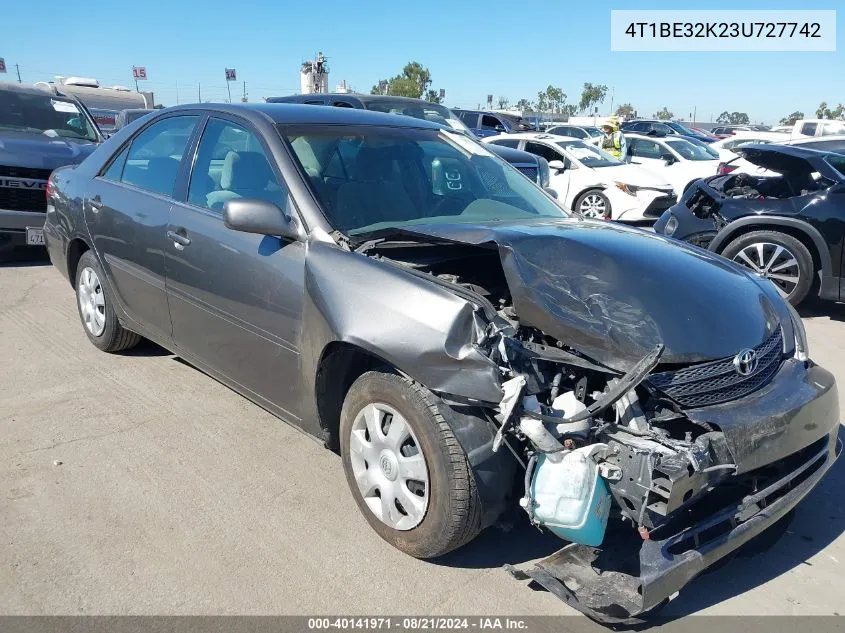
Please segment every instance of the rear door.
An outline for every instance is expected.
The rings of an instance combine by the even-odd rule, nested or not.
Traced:
[[[198,143],[186,195],[172,207],[165,250],[168,297],[173,325],[173,338],[177,348],[212,372],[223,376],[292,423],[299,420],[300,359],[299,354],[300,320],[302,309],[305,243],[230,230],[223,223],[222,209],[226,200],[239,198],[264,199],[295,215],[286,187],[258,131],[240,118],[216,115],[208,119]]]
[[[84,203],[85,218],[96,249],[117,299],[129,317],[147,330],[151,336],[170,339],[171,327],[165,290],[165,234],[174,189],[180,169],[186,168],[182,160],[200,118],[197,114],[161,117],[140,131],[116,153],[97,177],[90,182]]]

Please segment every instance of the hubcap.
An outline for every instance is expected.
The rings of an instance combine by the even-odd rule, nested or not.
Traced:
[[[787,297],[793,292],[800,280],[800,270],[796,257],[785,247],[774,243],[761,242],[746,246],[733,257],[733,261],[753,270],[762,277],[771,280],[782,296]]]
[[[105,327],[105,300],[101,283],[96,272],[91,267],[86,267],[81,272],[77,289],[79,307],[83,322],[87,330],[94,336],[101,336]]]
[[[397,530],[409,530],[417,526],[424,518],[429,500],[429,481],[427,464],[417,439],[410,425],[398,411],[384,403],[372,403],[364,407],[358,414],[353,422],[350,439],[350,458],[352,470],[359,490],[367,506],[380,521]]]
[[[607,206],[603,197],[597,194],[588,194],[582,201],[579,208],[580,213],[586,217],[595,218],[605,218]]]

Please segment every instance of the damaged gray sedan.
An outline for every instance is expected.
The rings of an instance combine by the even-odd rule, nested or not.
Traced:
[[[771,284],[717,255],[636,229],[569,216],[552,197],[476,142],[447,128],[400,116],[336,108],[269,104],[244,106],[200,105],[170,108],[120,130],[78,167],[56,170],[50,180],[45,235],[52,262],[72,283],[84,332],[95,346],[114,353],[148,337],[340,453],[350,490],[366,520],[382,538],[413,557],[435,558],[465,544],[509,508],[521,506],[532,523],[561,537],[562,550],[515,576],[533,579],[576,608],[604,623],[637,621],[713,564],[782,518],[816,486],[840,452],[838,399],[833,375],[811,362],[802,321]]]

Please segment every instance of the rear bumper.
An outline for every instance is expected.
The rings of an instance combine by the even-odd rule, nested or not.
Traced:
[[[674,594],[703,571],[773,525],[797,505],[819,482],[841,453],[837,426],[824,439],[806,448],[801,465],[768,484],[765,488],[713,513],[694,525],[667,536],[641,542],[636,554],[636,542],[622,536],[619,542],[609,538],[600,549],[572,543],[539,563],[526,574],[575,608],[601,623],[631,625],[642,623],[644,614]],[[640,540],[630,529],[632,538]]]

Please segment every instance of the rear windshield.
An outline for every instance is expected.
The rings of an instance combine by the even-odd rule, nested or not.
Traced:
[[[845,155],[835,154],[829,154],[825,159],[827,163],[833,167],[844,179],[845,177]]]
[[[86,116],[73,101],[46,92],[42,95],[0,89],[0,129],[43,134],[48,137],[62,137],[96,142],[99,137]]]
[[[368,110],[402,115],[433,122],[453,128],[472,136],[471,130],[450,109],[438,104],[422,101],[417,102],[393,101],[385,99],[372,101],[365,104]]]

